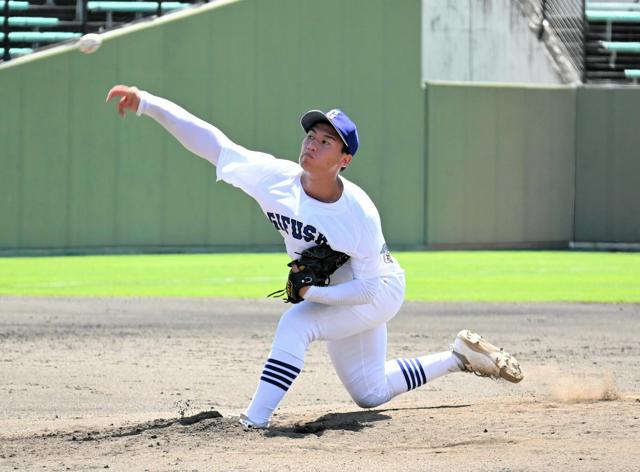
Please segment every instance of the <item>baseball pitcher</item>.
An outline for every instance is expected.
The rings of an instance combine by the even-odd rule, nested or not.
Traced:
[[[256,200],[269,222],[283,237],[287,252],[291,259],[289,275],[281,294],[290,305],[280,320],[252,401],[239,420],[246,427],[267,428],[274,411],[303,369],[306,351],[313,341],[325,340],[331,360],[339,377],[356,404],[365,409],[381,405],[398,395],[421,386],[449,373],[464,372],[516,382],[523,378],[519,364],[513,356],[489,343],[476,333],[464,330],[457,334],[450,349],[443,352],[409,358],[386,360],[387,322],[397,314],[403,302],[405,287],[405,272],[387,249],[377,208],[365,192],[341,174],[354,161],[359,145],[358,132],[353,121],[339,108],[325,112],[313,109],[302,116],[300,123],[304,132],[298,162],[277,158],[271,155],[247,149],[233,142],[216,127],[197,118],[176,104],[133,87],[118,85],[109,90],[107,101],[118,97],[118,112],[123,116],[127,110],[154,119],[190,151],[216,166],[217,178],[239,188]]]

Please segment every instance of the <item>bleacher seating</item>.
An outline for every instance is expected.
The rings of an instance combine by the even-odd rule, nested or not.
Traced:
[[[30,48],[10,48],[10,54],[13,56],[19,56],[27,54],[28,54],[34,51]],[[4,48],[0,48],[0,55],[4,55]]]
[[[191,7],[198,0],[187,0],[183,2],[131,1],[118,0],[104,1],[70,0],[9,0],[7,4],[9,15],[5,25],[5,0],[0,0],[0,32],[8,31],[8,36],[5,41],[4,34],[0,35],[0,46],[2,50],[0,61],[27,54],[43,47],[48,47],[55,42],[74,40],[85,33],[106,31],[145,18]]]
[[[164,12],[183,9],[192,6],[188,3],[174,2],[131,1],[87,1],[87,11],[92,13],[99,12],[103,12],[106,14],[105,23],[105,28],[111,28],[114,23],[113,17],[114,13],[122,13],[129,14],[133,13],[140,14],[142,13],[151,14],[157,13],[159,8]]]
[[[58,18],[46,17],[9,17],[8,25],[14,27],[46,27],[57,26],[60,20]],[[0,16],[0,24],[6,21],[4,17]]]
[[[16,1],[10,0],[8,3],[8,7],[10,11],[23,11],[28,10],[29,6],[29,2],[27,1]],[[4,10],[5,6],[5,2],[4,0],[0,0],[0,10]]]
[[[132,12],[140,12],[155,13],[160,5],[163,11],[168,11],[190,7],[189,3],[171,2],[163,2],[161,3],[153,1],[89,1],[87,4],[87,9],[91,11]]]
[[[10,32],[8,36],[11,43],[37,43],[46,42],[48,43],[65,41],[71,39],[79,38],[82,33],[66,32],[57,32],[53,31],[41,32],[31,32],[20,31],[16,32]],[[0,32],[0,41],[4,41],[4,33]]]
[[[617,42],[601,41],[602,46],[606,49],[613,52],[631,52],[640,53],[640,42]]]
[[[640,79],[640,69],[626,69],[625,72],[625,76],[630,79],[634,80],[634,82]]]
[[[587,10],[594,11],[594,10],[625,11],[629,10],[634,11],[640,11],[640,3],[630,2],[587,2]]]
[[[589,82],[623,82],[636,83],[637,77],[625,71],[640,70],[640,3],[633,1],[590,2],[588,0],[585,4],[585,18],[586,22],[584,38],[585,44],[585,80]]]

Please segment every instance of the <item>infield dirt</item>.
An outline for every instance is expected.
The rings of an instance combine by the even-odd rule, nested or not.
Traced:
[[[349,398],[333,370],[323,343],[312,344],[304,369],[275,416],[269,431],[245,431],[236,420],[253,393],[279,317],[286,305],[274,300],[172,299],[36,299],[0,297],[0,470],[296,470],[328,470],[639,471],[640,464],[640,304],[525,304],[407,303],[389,326],[389,358],[414,356],[446,349],[459,329],[471,327],[514,354],[522,364],[525,380],[516,385],[459,374],[447,376],[372,410],[360,410]]]

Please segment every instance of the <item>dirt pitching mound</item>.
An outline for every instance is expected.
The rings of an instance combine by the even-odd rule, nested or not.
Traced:
[[[640,305],[423,303],[407,302],[389,326],[388,360],[444,351],[460,329],[472,327],[514,354],[521,363],[525,378],[521,383],[494,382],[463,373],[442,377],[372,410],[358,409],[337,377],[323,343],[313,343],[305,360],[305,370],[276,412],[270,430],[245,429],[237,420],[252,398],[283,307],[279,301],[263,300],[167,299],[33,299],[0,297],[0,379],[0,404],[8,406],[0,412],[0,470],[116,470],[133,471],[292,470],[299,472],[324,470],[421,472],[425,470],[476,471],[638,471],[640,431],[640,349],[636,333],[640,331]]]

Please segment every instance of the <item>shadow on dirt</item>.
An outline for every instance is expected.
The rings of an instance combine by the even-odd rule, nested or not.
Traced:
[[[344,413],[331,413],[323,416],[313,421],[301,424],[295,424],[290,427],[272,427],[263,434],[267,437],[274,437],[283,436],[293,438],[301,438],[311,434],[321,437],[326,431],[346,431],[359,432],[365,428],[372,427],[374,423],[393,419],[386,412],[417,410],[463,408],[471,406],[467,404],[460,405],[447,405],[411,408],[401,408],[374,410],[369,410]]]
[[[295,424],[290,427],[272,427],[263,434],[268,437],[284,436],[292,438],[301,438],[311,434],[318,436],[322,436],[324,432],[333,430],[358,432],[365,428],[370,427],[377,421],[390,420],[390,416],[382,414],[379,410],[366,411],[343,413],[333,413],[325,415],[313,421],[302,424]]]

